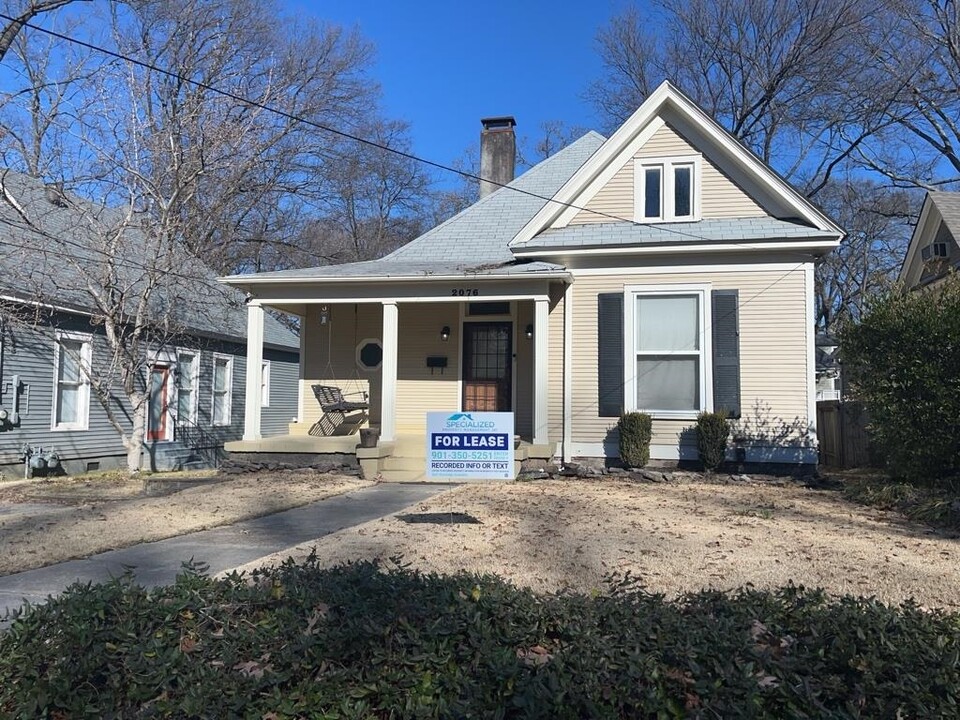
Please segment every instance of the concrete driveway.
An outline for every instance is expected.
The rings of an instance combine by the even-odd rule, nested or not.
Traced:
[[[149,587],[172,583],[184,562],[191,560],[207,563],[211,574],[229,570],[284,549],[340,530],[394,513],[450,489],[454,485],[384,483],[363,488],[297,508],[217,528],[98,554],[84,559],[70,561],[11,575],[0,577],[0,613],[20,607],[24,599],[36,604],[60,593],[74,582],[104,582],[130,568],[140,584]]]

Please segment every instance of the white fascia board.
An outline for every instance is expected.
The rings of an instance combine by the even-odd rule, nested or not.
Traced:
[[[483,275],[469,274],[447,275],[391,276],[353,276],[347,277],[321,276],[262,277],[257,275],[243,276],[226,276],[217,278],[218,282],[233,286],[278,284],[276,285],[343,283],[382,283],[405,282],[438,282],[461,281],[467,279],[480,282],[489,281],[530,280],[555,280],[570,281],[569,273],[565,271],[499,275]]]
[[[516,253],[518,257],[545,257],[593,255],[598,256],[660,254],[669,253],[680,254],[714,252],[728,252],[762,250],[830,251],[838,246],[840,240],[831,240],[808,242],[776,241],[769,242],[757,241],[730,243],[691,243],[680,245],[651,245],[643,246],[633,245],[590,248],[564,247],[530,250],[517,249]]]
[[[521,247],[557,219],[566,208],[564,204],[571,204],[605,168],[622,152],[644,127],[656,117],[666,103],[670,102],[674,108],[725,152],[730,159],[745,170],[754,174],[768,186],[773,193],[816,227],[844,236],[843,230],[802,196],[699,107],[668,81],[664,81],[640,106],[634,113],[554,195],[555,202],[549,202],[519,231],[510,244],[511,249]]]
[[[905,257],[898,276],[899,282],[908,282],[908,273],[913,264],[921,238],[926,235],[927,226],[931,221],[931,216],[937,214],[932,210],[933,204],[930,198],[929,193],[925,197],[918,220],[910,239]]]

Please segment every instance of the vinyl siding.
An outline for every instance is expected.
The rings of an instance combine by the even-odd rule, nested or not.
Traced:
[[[740,316],[741,388],[743,416],[738,425],[757,444],[769,444],[771,438],[784,433],[797,440],[797,429],[807,427],[807,326],[804,275],[802,268],[790,272],[776,271],[693,273],[679,273],[672,275],[640,275],[578,276],[573,286],[572,418],[574,443],[604,443],[616,425],[616,418],[597,417],[597,295],[606,292],[622,292],[625,286],[659,285],[687,283],[710,283],[712,289],[739,289]],[[652,443],[674,446],[695,444],[692,421],[655,419]],[[551,363],[551,391],[560,385],[562,371]]]
[[[701,177],[701,217],[705,219],[766,216],[767,212],[711,160],[709,154],[694,147],[668,123],[659,130],[644,145],[585,205],[586,210],[580,212],[571,220],[571,224],[612,222],[611,215],[629,222],[634,219],[634,160],[659,157],[692,155],[702,152]]]
[[[0,465],[19,465],[18,450],[24,443],[56,450],[70,471],[83,470],[88,462],[104,462],[104,467],[121,462],[125,454],[120,436],[108,419],[106,412],[94,393],[90,392],[88,430],[51,430],[55,380],[54,371],[55,329],[92,334],[92,367],[94,374],[107,365],[110,355],[106,339],[98,328],[92,328],[86,318],[63,314],[56,318],[55,325],[8,329],[2,340],[2,354],[0,358],[0,405],[13,408],[12,377],[18,374],[25,387],[20,400],[21,425],[11,430],[0,432]],[[197,352],[199,359],[197,424],[222,442],[240,438],[243,429],[246,363],[246,344],[213,342],[202,338],[180,339],[176,346]],[[286,432],[286,424],[296,412],[297,353],[267,350],[264,355],[272,364],[271,408],[265,408],[265,433],[276,434]],[[213,352],[233,356],[231,425],[211,428]],[[129,407],[122,395],[115,392],[114,403],[118,416],[128,426]]]

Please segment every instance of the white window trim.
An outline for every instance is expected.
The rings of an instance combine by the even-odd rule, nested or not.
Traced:
[[[93,334],[69,331],[58,331],[55,333],[53,375],[53,388],[51,414],[51,431],[89,430],[90,390],[90,376],[92,361],[92,352]],[[58,422],[57,411],[59,401],[60,387],[59,374],[61,358],[61,343],[64,339],[82,343],[80,353],[80,381],[77,403],[78,422],[64,423]]]
[[[711,283],[689,284],[628,285],[624,287],[624,407],[628,411],[646,412],[656,419],[695,419],[699,411],[713,412],[712,353],[712,335],[709,320],[711,316]],[[691,411],[662,410],[637,407],[636,349],[635,326],[636,317],[635,312],[636,298],[642,296],[687,295],[699,294],[699,323],[701,338],[700,360],[699,364],[700,398],[699,408]]]
[[[361,340],[355,347],[355,359],[357,368],[363,372],[374,372],[380,369],[382,365],[383,347],[383,341],[379,338],[368,337]],[[381,350],[381,361],[374,366],[366,366],[361,360],[361,351],[367,344],[375,344],[379,346]]]
[[[634,168],[635,174],[634,191],[634,220],[639,223],[692,222],[701,220],[701,197],[702,155],[691,155],[641,158],[636,158]],[[674,186],[674,167],[688,165],[692,167],[692,182],[691,215],[677,217],[674,212],[675,207]],[[644,216],[645,202],[645,170],[653,167],[660,168],[661,194],[660,192],[661,210],[659,217],[651,218]]]
[[[211,384],[211,425],[219,427],[228,426],[232,424],[233,369],[234,359],[232,355],[217,353],[213,353],[213,360]],[[224,419],[218,422],[215,415],[216,395],[216,366],[218,360],[225,360],[227,371],[227,387],[224,405]]]
[[[261,361],[262,365],[261,382],[261,408],[270,408],[271,376],[271,361],[265,359]]]
[[[174,399],[175,407],[179,408],[179,400],[180,382],[179,367],[181,364],[181,356],[187,354],[193,356],[195,365],[191,390],[192,394],[191,406],[189,410],[190,414],[186,421],[196,424],[198,422],[199,410],[199,380],[201,364],[201,351],[190,348],[176,348],[176,361],[178,368],[177,380],[174,385],[176,394]]]

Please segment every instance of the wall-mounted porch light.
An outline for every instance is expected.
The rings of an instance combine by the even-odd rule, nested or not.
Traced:
[[[534,328],[533,324],[528,324],[525,329],[525,334],[528,339],[532,339],[533,338]]]
[[[450,326],[443,326],[440,333],[441,340],[445,342],[449,340],[450,334]]]
[[[329,321],[329,310],[328,306],[324,305],[320,307],[319,320],[320,325],[326,325]]]

